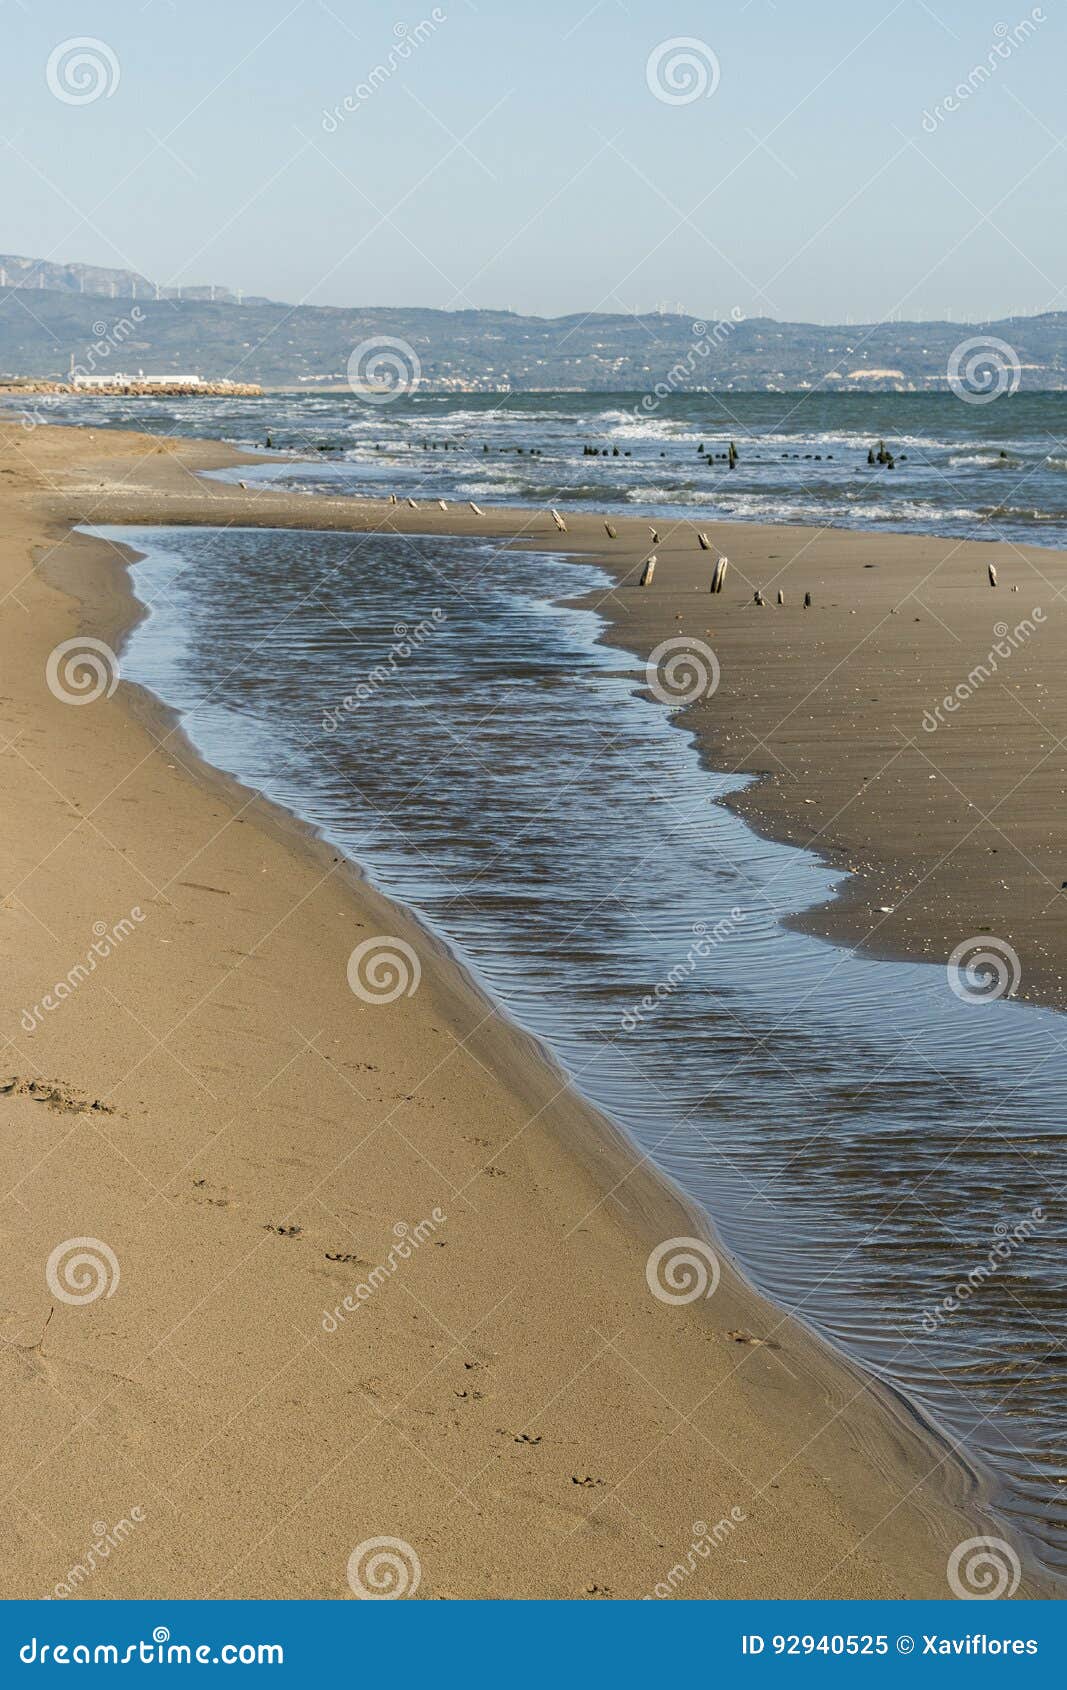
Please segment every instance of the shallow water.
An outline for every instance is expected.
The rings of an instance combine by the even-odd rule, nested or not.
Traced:
[[[305,459],[288,472],[288,482],[301,490],[516,503],[561,504],[698,519],[799,522],[1067,547],[1067,394],[1006,393],[990,404],[970,404],[952,394],[832,393],[824,388],[798,393],[674,393],[647,410],[643,394],[431,394],[420,390],[386,405],[370,405],[349,394],[272,394],[260,399],[60,397],[36,400],[28,417],[223,439],[260,450],[269,432],[275,447]],[[867,465],[867,453],[882,438],[894,454],[895,469]],[[732,439],[741,455],[734,471],[723,461]],[[265,473],[276,479],[277,467],[266,453]]]
[[[867,959],[784,929],[780,918],[825,900],[840,877],[805,851],[760,839],[715,800],[745,783],[702,769],[693,742],[622,654],[597,646],[598,615],[558,600],[609,585],[595,567],[498,551],[482,542],[278,531],[100,529],[148,554],[133,578],[151,613],[132,635],[122,669],[181,713],[186,732],[207,758],[306,818],[440,932],[517,1020],[544,1039],[576,1082],[703,1206],[754,1282],[912,1398],[995,1471],[1003,1514],[1034,1537],[1048,1563],[1067,1567],[1067,1461],[1063,1433],[1063,1096],[1067,1073],[1067,1021],[1049,1011],[953,991],[944,968]],[[954,1312],[938,1308],[965,1281]]]

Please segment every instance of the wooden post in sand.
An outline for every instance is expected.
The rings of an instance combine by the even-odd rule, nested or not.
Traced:
[[[609,538],[613,540],[617,538],[617,530],[609,523],[605,521],[604,526],[605,530]]]
[[[657,531],[654,527],[650,527],[650,533],[652,544],[656,546],[659,542],[659,535]]]
[[[779,589],[777,595],[777,602],[779,606],[783,606],[785,602],[783,589]]]
[[[804,596],[804,608],[810,608],[812,605],[812,596],[809,590]]]
[[[766,603],[761,590],[757,589],[754,594],[754,605],[761,607],[765,607]]]
[[[393,506],[397,505],[398,501],[397,495],[394,492],[389,494],[389,504]]]
[[[415,500],[409,496],[406,502],[409,507],[413,509],[417,509],[418,507]]]
[[[709,551],[711,548],[711,543],[706,533],[702,532],[698,532],[697,538],[702,551]]]
[[[995,565],[991,563],[988,566],[988,575],[990,587],[997,587],[997,573]]]
[[[481,517],[484,514],[481,508],[473,501],[469,501],[469,507],[474,514]]]
[[[713,573],[710,588],[711,594],[720,594],[724,588],[725,578],[728,567],[728,558],[722,557],[717,561]]]
[[[557,510],[553,508],[551,514],[553,521],[558,531],[562,533],[567,533],[567,526],[562,516]]]
[[[654,577],[657,560],[656,555],[652,554],[646,559],[639,584],[643,587],[651,585]]]
[[[444,511],[448,511],[448,505],[444,499],[439,499],[437,502],[440,510]]]

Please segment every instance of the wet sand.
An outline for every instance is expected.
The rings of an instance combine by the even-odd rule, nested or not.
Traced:
[[[371,1537],[401,1538],[419,1557],[422,1596],[640,1597],[692,1558],[697,1570],[671,1586],[679,1596],[942,1596],[950,1548],[986,1528],[975,1477],[897,1402],[755,1294],[729,1268],[709,1300],[671,1307],[649,1293],[644,1266],[653,1244],[702,1231],[699,1220],[406,917],[288,817],[201,764],[155,702],[126,686],[82,709],[59,700],[43,682],[49,653],[77,632],[115,644],[136,614],[121,553],[69,530],[70,522],[197,522],[443,531],[462,525],[544,549],[554,529],[542,513],[447,514],[234,489],[196,480],[196,469],[239,461],[223,448],[122,434],[0,428],[4,642],[5,884],[4,1226],[11,1265],[4,1315],[4,1482],[10,1528],[0,1583],[4,1595],[45,1595],[87,1556],[100,1525],[133,1519],[119,1547],[75,1586],[88,1596],[346,1596],[349,1553]],[[758,630],[786,612],[748,610],[739,590],[689,609],[707,561],[697,553],[682,628],[715,627],[725,678],[716,699],[752,712],[726,678],[747,661],[754,691]],[[623,584],[604,607],[631,648],[676,631],[685,545],[663,534],[655,603]],[[352,946],[378,933],[404,938],[421,960],[419,991],[389,1004],[363,1004],[347,987]],[[115,1252],[109,1294],[79,1305],[56,1296],[43,1267],[60,1242],[89,1237]],[[20,1018],[87,953],[96,922],[111,930],[136,908],[135,927],[97,971],[28,1033]],[[399,1221],[414,1227],[438,1211],[444,1218],[356,1311],[322,1323],[390,1255]],[[690,1558],[695,1523],[720,1523],[714,1548]],[[566,538],[588,554],[605,540],[582,518]],[[619,523],[636,560],[641,524]],[[751,544],[774,549],[774,531],[751,530]]]

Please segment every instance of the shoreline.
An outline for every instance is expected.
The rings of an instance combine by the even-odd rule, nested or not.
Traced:
[[[751,1448],[754,1415],[756,1444],[795,1439],[798,1403],[807,1404],[800,1416],[807,1428],[812,1402],[835,1405],[829,1423],[834,1433],[817,1430],[810,1437],[833,1445],[816,1461],[804,1438],[787,1465],[802,1464],[805,1474],[803,1511],[806,1528],[818,1542],[826,1509],[835,1516],[837,1537],[846,1539],[844,1562],[823,1575],[832,1584],[819,1594],[942,1594],[944,1556],[929,1553],[935,1540],[944,1548],[973,1531],[978,1498],[976,1475],[929,1435],[915,1420],[911,1406],[895,1400],[892,1391],[865,1378],[858,1368],[831,1350],[805,1328],[769,1306],[726,1268],[721,1288],[704,1312],[684,1312],[684,1328],[678,1310],[666,1311],[674,1324],[669,1336],[670,1366],[644,1328],[664,1311],[643,1291],[635,1309],[620,1292],[626,1316],[640,1315],[642,1343],[653,1347],[640,1353],[646,1365],[654,1353],[656,1366],[687,1380],[696,1365],[706,1374],[709,1360],[707,1341],[731,1319],[740,1326],[786,1331],[789,1364],[784,1370],[795,1379],[798,1366],[806,1389],[796,1393],[786,1383],[780,1370],[785,1361],[768,1352],[746,1351],[742,1366],[736,1366],[736,1346],[716,1387],[718,1399],[714,1427],[721,1440],[725,1392],[728,1426],[737,1413],[741,1416],[732,1432],[742,1439],[737,1448]],[[536,1185],[544,1181],[554,1203],[576,1218],[575,1226],[589,1225],[598,1236],[586,1249],[594,1250],[599,1265],[610,1258],[609,1284],[614,1282],[621,1261],[633,1264],[635,1236],[643,1232],[645,1241],[666,1236],[664,1228],[694,1227],[694,1214],[658,1174],[647,1169],[626,1173],[636,1153],[615,1127],[578,1099],[559,1096],[559,1073],[547,1068],[541,1047],[493,1011],[486,1015],[487,1004],[450,958],[435,947],[424,958],[424,984],[430,984],[433,1014],[458,1031],[467,1026],[462,1042],[476,1057],[479,1049],[488,1060],[479,1066],[478,1084],[484,1084],[484,1075],[507,1074],[507,1093],[528,1111],[535,1106],[544,1120],[536,1132]],[[425,953],[426,930],[409,922],[408,914],[378,895],[357,870],[340,865],[330,849],[293,818],[186,753],[175,750],[176,743],[187,744],[159,703],[137,689],[123,688],[113,700],[117,715],[133,691],[134,703],[123,726],[123,737],[143,742],[144,731],[167,746],[166,755],[180,760],[182,786],[192,784],[185,801],[216,803],[246,812],[235,818],[248,825],[258,851],[260,835],[287,865],[297,858],[300,873],[307,874],[313,861],[321,881],[330,883],[330,897],[392,926],[381,930],[395,931],[400,924]],[[82,630],[98,638],[117,637],[118,630],[128,625],[134,600],[122,561],[115,560],[100,581],[101,545],[79,534],[60,539],[46,571],[69,594],[73,590],[83,603]],[[692,1595],[746,1594],[783,1595],[797,1593],[791,1553],[781,1562],[783,1536],[773,1534],[758,1558],[771,1561],[774,1571],[769,1579],[761,1568],[762,1583],[720,1561],[715,1563],[716,1574],[724,1577],[728,1588],[693,1590]],[[879,1546],[875,1573],[868,1563],[875,1546],[861,1538],[850,1556],[846,1540],[879,1509],[864,1497],[856,1524],[850,1522],[857,1505],[856,1481],[865,1472],[864,1484],[871,1486],[871,1462],[892,1515],[898,1515],[893,1524],[869,1527],[892,1542],[893,1553],[883,1564],[884,1545]],[[641,1591],[608,1587],[568,1591],[556,1589],[557,1569],[549,1564],[560,1549],[554,1541],[552,1551],[525,1574],[531,1582],[505,1594],[633,1595]],[[682,1492],[691,1503],[692,1491],[686,1492],[685,1475],[696,1484],[712,1456],[705,1440],[680,1468],[663,1474],[675,1515]],[[343,1563],[325,1582],[292,1588],[284,1582],[268,1589],[224,1591],[228,1594],[341,1594],[343,1586]],[[662,1533],[664,1542],[650,1559],[646,1541],[640,1549],[631,1541],[623,1565],[632,1571],[639,1560],[652,1572],[656,1565],[670,1565],[671,1544],[683,1541]],[[205,458],[226,450],[193,444],[177,453],[177,483]],[[125,520],[173,522],[172,500],[189,496],[173,492],[173,480],[160,497],[151,492],[147,497],[155,500],[154,515]],[[490,1594],[477,1588],[477,1568],[465,1567],[463,1574],[452,1577],[450,1594]],[[631,1411],[626,1392],[599,1429],[601,1437],[619,1438],[616,1418]],[[300,496],[302,526],[324,527],[319,501]],[[623,1174],[627,1200],[612,1199],[613,1212],[608,1213],[603,1190]],[[531,1252],[531,1286],[542,1285],[544,1260]],[[98,716],[95,705],[91,712],[54,710],[80,728],[83,715]],[[938,1483],[928,1486],[916,1472],[926,1461],[938,1474]],[[111,508],[80,520],[100,522],[117,520]],[[916,1490],[902,1484],[902,1496],[893,1497],[893,1474],[900,1482],[905,1473]],[[314,975],[321,973],[322,957],[315,951],[308,962]],[[549,1342],[560,1344],[559,1316],[549,1330]],[[806,1567],[810,1567],[814,1544],[808,1539],[803,1550]],[[583,1418],[596,1415],[601,1405],[583,1403]],[[740,1402],[729,1403],[730,1384],[736,1379]],[[110,440],[120,458],[127,437]],[[219,521],[218,511],[198,517],[201,522]],[[202,500],[202,509],[210,512],[215,500],[211,495]],[[255,494],[240,505],[256,502],[264,495]],[[228,454],[228,462],[243,461],[237,454]],[[328,501],[348,505],[351,519],[353,501]],[[582,1199],[591,1206],[588,1215],[582,1211]],[[154,445],[147,458],[165,449]],[[524,1474],[524,1483],[536,1486],[536,1481]],[[784,1542],[788,1547],[790,1528],[786,1524]],[[861,1409],[852,1409],[851,1400],[861,1401]],[[533,1206],[544,1205],[544,1197],[536,1197]],[[863,1562],[862,1574],[857,1574],[856,1560]],[[947,1496],[938,1496],[942,1479]],[[350,1015],[349,1004],[341,1004],[345,1016]],[[414,1012],[404,1003],[405,1019]],[[205,483],[198,482],[195,489],[202,494]],[[44,499],[55,506],[54,493]],[[528,1135],[523,1155],[530,1154]],[[942,1580],[935,1576],[939,1561]],[[775,1480],[774,1489],[787,1488]],[[722,1510],[708,1510],[716,1518]],[[592,1583],[600,1585],[594,1570]]]
[[[1067,550],[972,540],[755,523],[710,523],[711,544],[732,560],[727,591],[714,599],[706,592],[715,555],[697,548],[698,519],[659,522],[658,573],[650,591],[636,584],[650,541],[646,518],[611,515],[619,540],[607,542],[601,515],[568,505],[563,536],[544,509],[490,505],[476,518],[463,503],[440,513],[432,499],[415,510],[377,500],[280,491],[199,478],[188,493],[170,476],[161,513],[157,496],[106,481],[61,501],[61,510],[84,522],[188,522],[469,535],[592,561],[616,579],[616,593],[575,601],[597,607],[612,626],[604,641],[643,659],[667,636],[691,633],[715,649],[723,674],[715,696],[697,700],[680,718],[693,732],[709,767],[756,778],[727,805],[765,836],[817,851],[832,868],[850,871],[830,902],[796,920],[802,931],[881,958],[946,962],[959,942],[992,930],[1019,958],[1015,997],[1067,1011],[1067,873],[1056,831],[1067,771],[1047,719],[1047,697],[1056,686],[1057,634],[1067,619]],[[1034,626],[997,671],[967,687],[997,642],[996,627],[1014,631],[1025,618]],[[205,467],[230,469],[265,459],[204,441]],[[941,710],[941,701],[962,683],[969,696],[953,715]],[[179,444],[148,437],[147,462]],[[1001,586],[990,592],[986,570],[997,562]],[[1003,809],[1025,783],[1026,804]],[[923,723],[936,708],[942,716],[932,735]],[[758,586],[769,601],[762,611],[751,602]]]

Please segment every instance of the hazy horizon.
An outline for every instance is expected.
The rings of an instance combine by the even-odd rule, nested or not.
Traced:
[[[297,304],[496,309],[540,316],[675,309],[700,317],[765,316],[788,322],[989,321],[1059,309],[1064,241],[1056,66],[1065,28],[1052,9],[899,0],[874,16],[834,0],[798,16],[759,0],[718,16],[689,5],[669,14],[649,0],[602,0],[580,13],[552,0],[525,16],[462,0],[400,13],[306,0],[209,8],[200,0],[132,9],[107,0],[91,13],[64,0],[42,13],[5,9],[9,75],[2,130],[8,187],[3,249],[39,259],[133,269],[166,286],[212,283]]]

